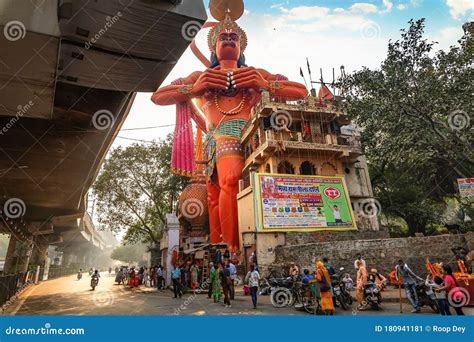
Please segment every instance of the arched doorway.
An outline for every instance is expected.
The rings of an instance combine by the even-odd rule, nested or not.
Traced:
[[[295,173],[294,168],[291,163],[285,160],[279,163],[277,169],[279,174],[293,174]]]
[[[316,174],[314,164],[308,161],[304,161],[300,166],[300,174],[303,175],[314,175]]]

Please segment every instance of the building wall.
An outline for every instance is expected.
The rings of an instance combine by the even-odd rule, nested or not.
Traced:
[[[373,197],[373,193],[370,184],[370,180],[368,171],[368,167],[364,156],[359,156],[356,163],[352,163],[345,165],[344,170],[344,175],[349,193],[351,197]],[[346,172],[346,168],[348,169],[349,172]]]
[[[290,245],[291,239],[287,236],[286,246],[280,246],[275,249],[275,258],[274,267],[287,269],[290,262],[295,261],[301,269],[306,268],[313,270],[316,261],[324,257],[328,257],[332,265],[336,268],[343,266],[351,275],[355,276],[354,262],[357,253],[361,253],[367,264],[367,269],[376,268],[385,275],[392,271],[397,262],[401,258],[418,274],[423,275],[427,273],[425,266],[425,258],[429,258],[432,263],[441,262],[448,264],[455,264],[454,255],[450,248],[461,246],[472,249],[474,242],[474,232],[464,234],[432,236],[428,237],[417,237],[386,239],[333,241],[295,245]]]
[[[239,230],[240,242],[240,250],[246,243],[242,237],[243,234],[249,233],[253,233],[255,230],[254,207],[253,206],[253,192],[251,187],[239,193],[237,197],[238,213]],[[248,243],[247,241],[247,245],[255,243],[254,242]]]
[[[162,252],[162,263],[164,267],[165,275],[164,274],[166,286],[171,284],[171,272],[172,266],[171,264],[172,254],[174,250],[179,249],[179,237],[180,227],[179,222],[177,218],[174,214],[166,214],[167,225],[164,234],[164,238],[162,238],[160,245]]]

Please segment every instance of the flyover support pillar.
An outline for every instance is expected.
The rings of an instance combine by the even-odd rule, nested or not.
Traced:
[[[43,279],[44,272],[48,265],[48,253],[49,241],[45,239],[38,236],[35,241],[33,251],[30,262],[30,265],[36,266],[40,266],[40,272],[39,279]]]
[[[9,274],[21,272],[26,272],[28,268],[29,261],[33,250],[33,245],[32,240],[27,239],[23,241],[17,238],[12,234],[10,237],[10,239],[5,260],[4,270],[4,274]]]

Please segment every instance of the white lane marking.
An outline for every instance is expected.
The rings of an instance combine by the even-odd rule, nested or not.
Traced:
[[[42,282],[37,285],[33,285],[31,288],[31,290],[24,294],[24,298],[20,301],[16,307],[9,315],[11,316],[15,316],[24,303],[28,298],[34,291],[36,289],[41,286],[45,282]]]

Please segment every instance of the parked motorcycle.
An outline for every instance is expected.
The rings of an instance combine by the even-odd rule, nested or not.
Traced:
[[[296,298],[294,290],[294,285],[297,280],[298,282],[298,277],[287,277],[285,278],[273,278],[269,280],[271,288],[270,296],[271,302],[274,307],[279,307],[292,306]]]
[[[340,268],[340,273],[336,273],[331,277],[331,281],[335,297],[340,306],[343,310],[348,310],[353,301],[352,297],[348,291],[347,290],[343,281],[342,280],[342,275],[344,270],[344,266]]]
[[[430,295],[428,294],[429,288],[423,283],[425,282],[421,282],[416,285],[416,291],[418,299],[418,304],[420,308],[424,306],[429,306],[435,313],[439,313],[439,308],[435,297],[434,294]]]

